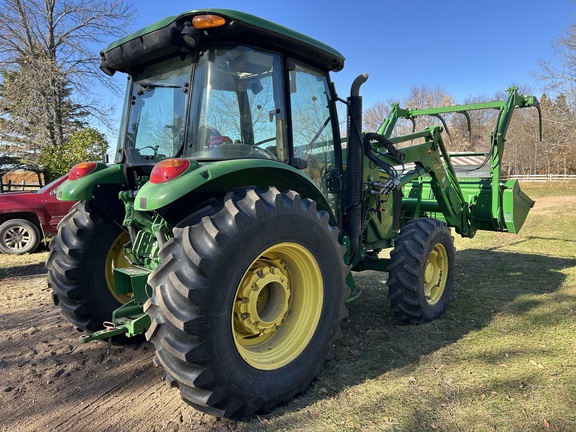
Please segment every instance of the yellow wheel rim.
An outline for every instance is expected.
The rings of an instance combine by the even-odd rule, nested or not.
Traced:
[[[113,271],[114,268],[123,268],[131,266],[129,262],[125,257],[124,254],[123,246],[130,241],[129,235],[124,230],[112,244],[106,257],[105,272],[105,276],[108,289],[115,299],[122,304],[127,303],[131,298],[131,293],[127,294],[122,294],[120,295],[116,293],[114,284]]]
[[[300,355],[309,344],[316,330],[322,310],[323,300],[323,282],[320,269],[313,255],[304,247],[295,243],[280,243],[267,249],[254,260],[244,275],[237,290],[232,316],[232,328],[235,345],[242,358],[252,367],[262,370],[274,370],[287,365]]]
[[[439,301],[445,289],[448,276],[448,271],[449,265],[447,252],[445,248],[442,244],[438,243],[432,249],[427,259],[424,275],[424,291],[428,304],[433,305]]]

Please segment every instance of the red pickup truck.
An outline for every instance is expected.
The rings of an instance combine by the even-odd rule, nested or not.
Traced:
[[[63,176],[37,191],[7,192],[0,194],[0,252],[8,254],[22,254],[34,251],[43,240],[56,234],[59,221],[67,214],[74,202],[57,200],[56,195],[57,188],[68,176]]]

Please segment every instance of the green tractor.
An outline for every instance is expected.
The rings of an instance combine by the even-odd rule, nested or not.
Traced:
[[[439,317],[446,308],[454,282],[454,249],[450,226],[461,236],[472,237],[478,229],[517,233],[533,203],[514,181],[501,182],[500,173],[506,132],[514,109],[539,105],[536,99],[511,89],[507,101],[413,111],[395,106],[378,132],[363,134],[360,88],[368,76],[357,77],[346,101],[339,100],[328,73],[342,70],[345,58],[331,47],[277,24],[240,12],[216,9],[193,11],[165,19],[117,41],[101,52],[101,69],[108,74],[127,73],[128,82],[115,163],[84,162],[73,167],[66,182],[58,189],[58,199],[79,201],[61,223],[47,261],[49,285],[64,317],[84,333],[80,341],[105,340],[121,344],[145,337],[155,346],[155,364],[165,368],[169,382],[180,389],[182,398],[196,409],[220,417],[246,421],[257,412],[267,412],[305,392],[332,354],[346,310],[345,304],[359,296],[351,271],[371,269],[388,272],[389,301],[397,319],[410,323],[423,323]],[[398,120],[455,113],[465,115],[480,108],[499,111],[488,152],[477,154],[484,162],[460,175],[442,138],[445,127],[438,125],[396,137],[393,132]],[[341,139],[336,102],[347,104],[347,140]],[[393,248],[388,258],[379,252]]]

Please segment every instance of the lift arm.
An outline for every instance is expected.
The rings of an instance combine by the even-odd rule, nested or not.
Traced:
[[[419,189],[420,196],[416,198],[405,198],[402,205],[407,204],[416,209],[415,213],[424,212],[441,213],[448,224],[463,236],[472,237],[478,228],[473,207],[475,203],[467,201],[464,195],[442,136],[443,126],[433,126],[421,132],[416,132],[398,137],[390,138],[397,121],[402,118],[415,122],[416,117],[429,116],[439,118],[443,125],[447,125],[441,115],[449,113],[463,114],[467,120],[469,133],[471,128],[469,111],[488,109],[498,109],[499,113],[495,127],[490,136],[490,149],[487,155],[490,165],[490,207],[493,229],[505,231],[507,226],[502,204],[503,198],[501,179],[501,165],[505,143],[505,139],[514,109],[534,106],[539,110],[541,131],[541,116],[537,99],[533,96],[518,95],[517,88],[510,88],[507,100],[464,105],[415,110],[400,108],[398,104],[393,104],[391,112],[376,134],[367,134],[368,139],[364,144],[364,150],[369,159],[378,165],[390,175],[386,182],[373,182],[370,194],[384,194],[420,179],[424,175],[429,176],[429,185],[434,195],[433,199],[422,197],[422,188]],[[390,170],[400,162],[405,165],[412,162],[416,167],[407,172]],[[409,141],[424,139],[424,143],[399,149],[395,145]]]

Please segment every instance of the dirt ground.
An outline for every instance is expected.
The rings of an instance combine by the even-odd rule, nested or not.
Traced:
[[[37,263],[30,265],[22,265],[0,270],[0,302],[2,309],[0,316],[0,431],[169,431],[192,430],[228,431],[237,430],[244,425],[201,414],[182,402],[176,389],[170,389],[164,380],[164,371],[152,364],[153,346],[145,342],[138,346],[124,347],[113,346],[107,356],[107,343],[78,344],[77,339],[79,335],[62,317],[52,301],[50,291],[47,287],[45,270],[42,263],[48,253],[41,252],[31,255]],[[1,255],[0,259],[12,259]]]

